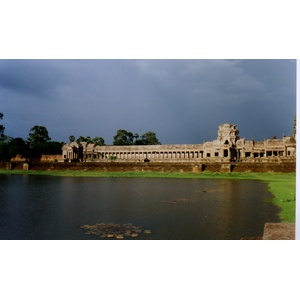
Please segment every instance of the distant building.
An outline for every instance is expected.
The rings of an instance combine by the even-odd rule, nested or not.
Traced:
[[[275,138],[257,142],[253,140],[248,141],[243,138],[239,138],[239,132],[236,125],[226,123],[219,126],[218,135],[216,140],[211,141],[200,144],[147,145],[147,146],[136,145],[132,146],[100,146],[84,142],[80,143],[74,142],[66,144],[62,147],[62,159],[69,162],[73,161],[100,162],[116,160],[122,162],[213,162],[240,161],[254,162],[259,161],[275,162],[286,161],[294,161],[296,158],[296,132],[295,119],[293,136],[284,136],[280,139]]]

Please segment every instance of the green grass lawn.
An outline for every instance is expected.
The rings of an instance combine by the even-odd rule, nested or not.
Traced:
[[[56,171],[57,170],[45,171],[39,171],[31,170],[27,171],[21,170],[13,170],[11,171],[0,169],[0,174],[36,175],[67,176],[90,177],[126,177],[137,178],[135,177],[144,178],[194,178],[225,179],[248,180],[246,179],[261,180],[267,183],[270,191],[274,196],[272,200],[274,204],[280,207],[281,209],[279,216],[282,222],[288,222],[295,223],[296,192],[296,173],[282,173],[266,172],[262,173],[246,172],[221,173],[207,172],[195,173],[173,172],[138,172],[140,171],[132,172],[105,172],[78,170],[74,171],[70,170]]]

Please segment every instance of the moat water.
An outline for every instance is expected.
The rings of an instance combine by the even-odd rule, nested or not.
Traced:
[[[0,240],[25,240],[29,239],[48,240],[63,240],[108,239],[95,235],[87,235],[81,227],[86,224],[107,223],[121,224],[130,223],[151,231],[151,235],[141,233],[138,237],[125,237],[125,239],[184,240],[231,240],[246,237],[253,237],[262,236],[265,222],[278,222],[279,209],[270,202],[272,195],[268,192],[266,184],[256,180],[188,179],[100,178],[0,175]]]

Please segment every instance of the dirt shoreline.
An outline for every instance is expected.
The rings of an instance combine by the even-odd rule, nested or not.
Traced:
[[[295,224],[291,223],[265,223],[264,229],[263,236],[259,237],[246,237],[240,239],[242,240],[295,240]]]

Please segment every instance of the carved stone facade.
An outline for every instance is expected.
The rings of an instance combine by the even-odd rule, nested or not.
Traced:
[[[84,142],[80,143],[73,142],[62,147],[62,161],[70,161],[98,162],[111,161],[115,160],[121,162],[203,162],[219,162],[242,161],[253,162],[258,161],[265,162],[295,161],[296,157],[296,148],[295,131],[293,136],[282,137],[281,139],[266,139],[263,141],[257,142],[253,140],[248,141],[243,138],[239,138],[239,132],[236,125],[228,124],[219,125],[218,135],[216,140],[211,141],[200,144],[157,145],[137,146],[100,146]]]

